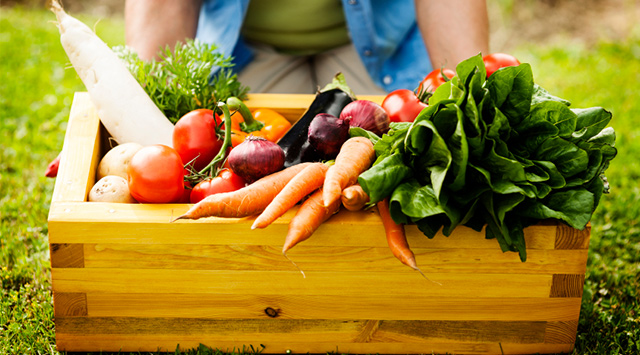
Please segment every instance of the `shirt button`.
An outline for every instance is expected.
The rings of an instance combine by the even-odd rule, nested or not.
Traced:
[[[393,82],[393,78],[389,75],[385,75],[387,76],[384,76],[383,81],[384,84],[387,85],[391,84]]]
[[[372,55],[372,51],[368,49],[365,49],[363,53],[364,55],[368,57]]]

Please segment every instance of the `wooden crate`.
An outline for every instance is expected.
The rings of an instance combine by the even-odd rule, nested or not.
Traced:
[[[396,260],[389,251],[379,219],[374,211],[340,212],[322,226],[312,238],[290,250],[289,256],[306,272],[306,278],[280,254],[291,211],[264,230],[249,230],[253,218],[229,219],[208,218],[196,221],[169,222],[189,208],[187,204],[118,204],[85,202],[95,178],[96,166],[105,149],[106,134],[86,93],[78,93],[74,98],[49,216],[49,232],[57,346],[59,351],[146,351],[188,349],[201,344],[227,350],[252,345],[266,353],[322,353],[333,351],[344,353],[394,353],[513,354],[571,352],[576,337],[590,233],[549,222],[525,229],[529,261],[521,263],[516,253],[502,253],[496,241],[484,239],[484,234],[460,227],[449,238],[439,235],[430,240],[414,227],[407,227],[409,241],[424,272],[436,283],[431,283]],[[252,95],[248,106],[274,107],[293,120],[313,101],[313,95]]]

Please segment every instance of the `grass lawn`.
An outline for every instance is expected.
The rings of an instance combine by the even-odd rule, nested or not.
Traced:
[[[57,154],[62,144],[73,93],[85,90],[74,70],[69,67],[68,60],[60,44],[53,14],[49,11],[1,7],[0,15],[0,354],[59,354],[55,348],[53,312],[49,270],[47,217],[54,181],[43,176],[46,166]],[[537,83],[556,95],[571,101],[573,107],[602,106],[613,112],[612,126],[616,130],[618,153],[607,172],[612,192],[604,196],[592,220],[592,233],[579,329],[574,354],[627,354],[640,353],[640,166],[640,101],[638,97],[640,78],[640,32],[636,32],[624,41],[612,42],[603,41],[590,48],[561,41],[517,47],[512,52],[524,62],[531,62]],[[99,22],[93,17],[78,16],[84,23],[94,24],[98,34],[111,46],[122,43],[124,36],[122,20],[104,19]],[[209,349],[193,349],[192,354],[220,353]]]

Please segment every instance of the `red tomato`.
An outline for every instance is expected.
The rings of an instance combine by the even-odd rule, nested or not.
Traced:
[[[229,192],[237,190],[245,186],[246,184],[245,180],[231,170],[229,169],[223,169],[215,178],[201,181],[191,190],[190,201],[192,203],[196,203],[208,196],[216,193]]]
[[[413,91],[406,89],[398,89],[388,94],[383,101],[381,105],[389,115],[390,121],[395,122],[412,122],[416,117],[427,105],[418,99],[417,95]]]
[[[418,93],[420,93],[424,90],[427,90],[427,92],[434,92],[438,87],[446,82],[456,75],[454,71],[450,69],[445,68],[443,69],[436,69],[427,75],[420,84],[418,88]],[[442,74],[444,74],[447,78],[446,81]]]
[[[175,125],[173,133],[173,144],[174,148],[179,154],[185,165],[195,159],[193,166],[198,171],[206,167],[217,154],[222,146],[223,140],[218,137],[215,127],[223,122],[218,115],[214,115],[214,111],[207,109],[197,109],[186,114],[179,119]]]
[[[488,77],[496,71],[501,68],[511,66],[517,66],[521,63],[513,56],[508,54],[502,53],[494,53],[484,56],[483,59],[486,68],[487,76]]]
[[[164,145],[158,144],[143,147],[132,157],[127,170],[128,176],[128,183],[131,195],[138,201],[142,203],[170,203],[179,201],[184,192],[184,185],[183,181],[184,173],[184,168],[180,156],[174,149]]]

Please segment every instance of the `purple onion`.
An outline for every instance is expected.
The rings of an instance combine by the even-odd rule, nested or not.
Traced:
[[[280,170],[284,167],[285,154],[281,147],[265,138],[249,135],[245,140],[230,151],[228,157],[228,162],[231,169],[248,182],[252,182]]]
[[[379,136],[388,131],[390,121],[388,113],[377,103],[367,100],[356,100],[346,105],[341,112],[340,117],[342,119],[350,118],[350,126],[355,127],[359,127],[372,132]]]
[[[322,159],[334,159],[337,155],[342,145],[349,137],[350,119],[341,119],[329,114],[321,113],[316,115],[309,125],[308,136],[308,140],[310,144]]]

